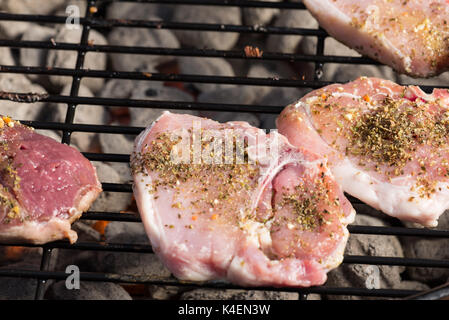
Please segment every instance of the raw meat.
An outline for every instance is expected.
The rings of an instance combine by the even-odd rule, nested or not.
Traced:
[[[154,250],[173,274],[180,279],[200,281],[214,279],[225,279],[241,285],[306,286],[319,285],[325,282],[327,272],[341,263],[348,234],[346,225],[353,220],[355,212],[328,170],[324,160],[309,152],[300,150],[289,144],[286,138],[275,132],[268,134],[243,122],[220,123],[204,118],[166,112],[140,135],[135,142],[135,149],[131,160],[134,179],[134,193],[142,220]]]
[[[318,154],[328,157],[328,164],[336,179],[341,185],[344,191],[372,206],[394,217],[419,223],[425,226],[436,226],[438,217],[449,207],[449,110],[449,90],[435,89],[433,94],[426,94],[417,86],[404,87],[387,80],[363,77],[346,84],[334,84],[309,93],[297,102],[285,108],[277,120],[278,131],[287,137],[292,144],[305,147]]]
[[[21,241],[38,244],[42,244],[51,241],[66,238],[72,243],[77,240],[77,233],[71,229],[71,223],[80,217],[82,212],[86,211],[101,191],[101,186],[97,178],[96,171],[89,161],[73,148],[37,133],[31,128],[14,121],[7,117],[0,117],[0,185],[0,241],[5,242]]]
[[[303,0],[304,4],[329,34],[360,53],[392,67],[397,71],[415,77],[432,77],[449,69],[449,0],[432,0],[426,1],[416,0]]]

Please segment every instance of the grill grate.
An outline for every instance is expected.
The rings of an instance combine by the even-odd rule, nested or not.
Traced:
[[[22,48],[53,50],[68,50],[77,52],[76,66],[72,69],[19,66],[0,66],[0,72],[7,73],[68,76],[73,78],[69,96],[51,94],[30,98],[28,94],[15,92],[1,94],[0,99],[24,102],[33,102],[38,101],[68,104],[65,123],[34,121],[21,121],[37,129],[59,130],[63,132],[62,142],[70,144],[72,132],[88,132],[137,135],[144,128],[121,126],[75,124],[74,119],[77,105],[88,105],[94,108],[106,106],[114,107],[159,108],[267,113],[275,114],[280,112],[284,106],[264,106],[167,101],[161,101],[83,97],[78,95],[81,80],[88,77],[99,78],[192,83],[211,83],[285,87],[318,88],[331,83],[319,80],[325,63],[357,64],[379,64],[373,60],[363,57],[330,56],[324,54],[325,40],[328,34],[320,29],[293,28],[170,22],[163,21],[119,20],[106,20],[96,16],[91,8],[106,5],[112,1],[90,0],[87,4],[85,16],[80,19],[82,35],[79,43],[56,43],[36,41],[0,40],[0,46],[17,49]],[[108,30],[115,27],[171,29],[223,32],[310,36],[318,38],[316,55],[289,54],[278,52],[264,53],[262,57],[247,57],[243,51],[229,51],[206,49],[179,49],[97,45],[88,43],[88,36],[91,29]],[[207,57],[220,57],[230,59],[286,61],[291,62],[313,62],[315,66],[315,75],[313,80],[303,80],[214,76],[154,73],[150,75],[140,72],[135,72],[83,69],[84,58],[88,52]],[[78,242],[72,245],[64,241],[58,241],[41,246],[21,243],[0,244],[2,246],[42,247],[43,251],[40,270],[0,269],[0,277],[19,277],[32,278],[38,281],[35,298],[44,299],[45,283],[50,279],[59,280],[66,279],[67,274],[62,271],[50,271],[49,264],[54,249],[130,252],[144,254],[153,252],[149,245]],[[178,286],[230,289],[245,289],[228,283],[217,281],[202,283],[181,282],[174,279],[159,279],[141,275],[112,274],[81,272],[81,280]],[[387,289],[373,289],[350,287],[313,287],[311,288],[282,288],[281,291],[298,292],[303,300],[308,293],[386,297],[403,297],[418,293],[413,290]],[[303,3],[287,2],[240,1],[223,0],[161,1],[128,0],[127,2],[229,6],[256,8],[273,8],[293,10],[305,10]],[[415,258],[359,256],[345,256],[343,263],[381,265],[411,266],[433,268],[449,268],[449,261]],[[449,238],[449,231],[399,227],[383,227],[350,225],[349,232],[356,234],[362,234],[408,236],[432,238]],[[0,20],[42,23],[62,24],[66,22],[66,16],[34,15],[0,13]],[[129,213],[89,211],[80,219],[132,222],[140,223],[138,215]],[[96,153],[83,153],[87,158],[94,161],[129,162],[129,155]],[[132,192],[131,184],[103,183],[103,191],[118,192]],[[278,291],[278,288],[263,287],[254,290]],[[421,86],[426,91],[431,91],[433,86]],[[361,204],[358,200],[351,198],[351,202]]]

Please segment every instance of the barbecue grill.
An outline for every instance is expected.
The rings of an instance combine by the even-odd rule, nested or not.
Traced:
[[[132,20],[105,20],[95,8],[103,8],[112,1],[87,1],[87,11],[79,20],[82,31],[80,43],[67,43],[43,41],[0,40],[0,46],[17,49],[24,48],[51,50],[69,50],[77,52],[76,68],[54,68],[22,66],[0,66],[0,72],[8,73],[67,76],[73,78],[69,95],[46,94],[42,95],[19,92],[1,92],[0,99],[31,103],[37,101],[68,104],[65,122],[21,121],[37,129],[57,130],[63,133],[62,142],[70,144],[72,132],[93,132],[103,134],[117,134],[138,135],[143,128],[117,125],[91,125],[73,123],[78,104],[89,105],[93,108],[114,107],[159,108],[190,110],[266,113],[278,114],[285,106],[274,106],[143,100],[90,97],[79,96],[80,81],[84,78],[124,79],[128,80],[193,83],[212,83],[278,87],[319,88],[331,83],[321,80],[325,63],[353,64],[379,64],[369,58],[325,55],[324,50],[327,33],[321,29],[275,27],[269,26],[223,25],[196,23]],[[317,38],[316,53],[312,55],[294,54],[278,52],[264,52],[262,56],[248,56],[244,51],[191,48],[172,49],[166,48],[102,45],[88,43],[89,32],[93,29],[106,30],[118,27],[191,30],[197,32],[204,31],[307,36]],[[206,57],[220,57],[228,59],[264,60],[313,63],[315,68],[315,79],[309,80],[215,76],[156,73],[150,75],[140,72],[100,70],[89,70],[82,67],[87,52],[98,52],[124,54]],[[150,246],[125,243],[102,243],[78,242],[72,245],[65,241],[58,241],[42,245],[33,245],[22,243],[0,243],[0,246],[42,247],[41,267],[36,270],[0,269],[0,277],[31,278],[38,282],[34,299],[43,299],[47,282],[51,280],[64,280],[67,276],[64,270],[52,270],[49,265],[54,249],[105,251],[146,254],[153,252]],[[160,279],[143,275],[115,274],[86,272],[80,271],[80,281],[114,282],[124,284],[142,284],[224,289],[248,289],[220,281],[196,283],[180,281],[174,278]],[[324,286],[307,288],[250,288],[254,290],[299,292],[300,299],[306,299],[308,294],[353,295],[364,297],[401,298],[418,294],[416,290],[388,289],[369,289],[365,287],[333,287]],[[306,10],[301,2],[278,2],[219,0],[128,0],[128,2],[218,6],[234,6],[252,8],[275,8],[283,10]],[[438,230],[404,227],[394,221],[392,227],[383,227],[356,225],[348,226],[351,234],[372,234],[380,237],[388,235],[449,239],[449,230]],[[408,266],[430,268],[449,268],[449,261],[432,259],[371,256],[350,256],[346,255],[343,264],[358,264]],[[0,13],[0,20],[58,24],[66,23],[67,16]],[[139,215],[130,213],[88,211],[81,219],[140,223]],[[83,153],[91,161],[121,162],[126,164],[129,160],[128,154]],[[131,193],[132,189],[130,184],[103,183],[103,191]],[[349,197],[352,203],[359,207],[363,205],[356,199]],[[432,91],[432,86],[421,86],[426,91]]]

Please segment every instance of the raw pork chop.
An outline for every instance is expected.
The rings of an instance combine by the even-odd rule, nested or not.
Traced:
[[[50,138],[35,133],[33,129],[14,121],[7,117],[0,117],[0,185],[0,241],[4,242],[21,241],[40,244],[59,239],[68,238],[73,244],[77,239],[77,233],[71,229],[71,223],[80,217],[82,212],[86,211],[102,190],[95,169],[88,160],[72,147],[60,143]]]
[[[361,53],[390,66],[399,72],[408,74],[415,77],[431,77],[449,69],[449,0],[432,0],[426,1],[416,0],[302,0],[306,6],[329,34],[345,44]]]
[[[293,145],[300,145],[329,158],[328,163],[336,179],[345,191],[372,206],[394,217],[419,223],[426,226],[436,226],[438,218],[449,206],[449,91],[436,88],[430,96],[416,86],[404,87],[389,81],[364,77],[344,85],[336,84],[328,86],[310,93],[297,102],[285,108],[277,120],[278,131],[286,136]]]
[[[324,160],[309,152],[301,151],[289,144],[286,138],[276,133],[267,134],[262,130],[252,127],[247,122],[230,122],[223,124],[208,119],[165,112],[154,124],[146,129],[136,140],[132,163],[135,196],[141,216],[153,248],[169,269],[180,279],[197,281],[215,279],[225,279],[241,285],[307,286],[323,284],[326,279],[326,272],[335,267],[342,261],[343,253],[348,234],[346,225],[352,221],[355,213],[327,168]],[[177,160],[180,150],[185,150],[184,155]]]

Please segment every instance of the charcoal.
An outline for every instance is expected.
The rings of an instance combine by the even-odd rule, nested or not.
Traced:
[[[44,105],[45,104],[39,102],[33,103],[20,103],[4,100],[1,103],[0,114],[9,116],[18,120],[40,120]],[[11,74],[5,73],[0,75],[0,91],[13,92],[36,93],[46,93],[45,89],[38,85],[30,82],[24,75],[18,74]]]
[[[183,74],[190,74],[208,76],[226,76],[230,77],[234,76],[234,72],[231,65],[224,59],[220,58],[211,58],[189,57],[183,57],[178,59],[179,63],[180,73]],[[192,85],[201,92],[205,92],[214,90],[220,88],[224,88],[232,86],[236,86],[235,85],[207,83],[193,83]]]
[[[133,139],[127,135],[117,134],[105,134],[101,133],[99,138],[100,144],[104,153],[131,154],[133,147]]]
[[[241,25],[242,23],[241,12],[239,8],[235,7],[198,6],[186,5],[177,5],[173,15],[173,21],[178,22],[203,23],[225,25]],[[179,40],[184,46],[202,49],[207,48],[221,50],[227,50],[232,48],[237,42],[239,34],[234,32],[215,32],[175,30],[175,33]]]
[[[156,277],[160,279],[169,277],[170,273],[159,260],[155,254],[145,253],[103,252],[101,258],[102,263],[101,270],[103,272],[138,275],[145,276],[149,278]],[[145,245],[149,245],[149,240],[141,223],[125,222],[112,222],[107,225],[105,235],[107,243],[121,243]]]
[[[423,78],[418,80],[420,85],[432,86],[437,88],[441,86],[446,86],[449,82],[449,73],[447,72],[446,72],[442,74],[441,75],[426,79]],[[398,82],[405,84],[414,84],[418,81],[417,80],[411,77],[404,75],[398,75]]]
[[[133,91],[131,97],[133,99],[140,99],[158,101],[168,101],[191,102],[193,101],[193,97],[189,94],[179,89],[170,87],[155,87],[151,84],[137,86]],[[168,110],[175,113],[183,113],[195,115],[198,112],[187,110],[175,110],[163,108],[164,109],[140,108],[130,108],[131,124],[133,126],[143,126],[145,127],[149,125],[161,115],[164,110]]]
[[[77,51],[57,50],[50,50],[48,54],[46,66],[58,68],[75,68],[77,57]],[[104,70],[106,66],[106,54],[99,52],[88,52],[85,57],[83,68],[85,69],[98,70]],[[53,42],[80,43],[82,29],[70,29],[65,27],[61,27],[53,39]],[[81,83],[93,92],[97,92],[104,85],[104,78],[84,78]],[[90,30],[88,44],[91,45],[106,45],[107,42],[103,35],[94,30]],[[62,87],[72,83],[72,77],[56,76],[50,76],[50,80],[52,84],[58,87]]]
[[[406,269],[402,266],[354,264],[342,264],[337,268],[328,273],[328,280],[325,285],[329,287],[340,287],[383,288],[387,289],[396,288],[402,281],[400,274]],[[400,243],[397,237],[393,236],[385,236],[358,234],[351,234],[348,241],[345,251],[345,255],[380,256],[389,256],[401,258],[404,257],[403,251]],[[355,225],[380,226],[387,226],[384,222],[376,218],[360,214],[355,217]],[[328,299],[343,299],[345,300],[360,299],[363,297],[357,296],[347,296],[329,295]]]
[[[196,290],[189,291],[182,294],[180,299],[183,300],[297,300],[299,296],[298,293],[289,292],[275,291],[237,290],[198,289],[194,289]]]
[[[160,19],[165,20],[169,20],[173,17],[174,6],[154,3],[149,4],[141,3],[134,3],[114,2],[107,7],[106,18],[109,19],[150,20],[155,14]]]
[[[97,251],[83,250],[59,249],[53,249],[52,258],[57,261],[54,262],[56,270],[65,270],[70,265],[76,265],[80,270],[93,272],[97,271],[97,267],[100,262],[98,253]],[[100,242],[102,238],[101,234],[90,225],[91,221],[81,220],[72,224],[72,229],[78,233],[78,242]]]
[[[439,260],[449,260],[449,239],[414,237],[404,237],[402,243],[404,247],[404,253],[407,258],[436,259]],[[449,269],[445,268],[428,268],[408,267],[407,271],[411,279],[424,282],[444,282],[449,276]],[[439,218],[437,230],[449,230],[449,209]],[[419,227],[419,225],[407,223],[407,227]]]
[[[67,289],[65,281],[60,281],[53,284],[46,292],[46,299],[51,300],[132,300],[131,296],[119,285],[114,283],[81,281],[79,289]]]
[[[102,192],[93,204],[90,209],[92,211],[108,211],[119,212],[127,209],[131,202],[131,194],[123,192]],[[93,162],[93,163],[97,171],[97,174],[101,182],[114,183],[124,183],[118,172],[110,165],[106,163],[100,162]]]
[[[82,124],[104,124],[108,122],[108,115],[103,107],[92,105],[77,105],[74,122]],[[81,151],[88,151],[91,145],[93,140],[97,135],[97,133],[89,132],[90,133],[82,132],[73,132],[71,139],[71,143],[75,144]],[[60,103],[58,104],[52,104],[47,108],[49,113],[51,114],[51,121],[64,122],[66,117],[68,104]],[[94,96],[88,87],[80,84],[79,93],[80,96],[88,97],[92,97]],[[67,84],[61,91],[61,95],[70,95],[71,84]]]
[[[44,130],[38,129],[34,131],[40,134],[51,138],[59,142],[61,142],[61,136],[57,131],[49,130]]]
[[[300,10],[284,10],[278,16],[274,25],[277,27],[300,28],[317,28],[318,24],[308,11]],[[298,45],[304,37],[300,35],[269,35],[267,41],[267,51],[271,52],[294,53]]]
[[[286,106],[300,99],[306,92],[305,90],[299,90],[295,88],[275,88],[270,91],[257,102],[257,104],[267,106]],[[261,127],[265,129],[275,129],[276,127],[275,121],[278,115],[276,114],[261,114],[259,115],[261,122]]]
[[[176,37],[171,31],[166,29],[122,28],[115,28],[108,34],[108,41],[110,45],[130,46],[134,46],[154,48],[160,47],[169,48],[179,48],[179,43]],[[173,59],[171,56],[163,55],[146,55],[124,54],[110,54],[112,64],[115,70],[124,71],[136,71],[149,72],[155,66]],[[151,16],[146,19],[155,20],[160,20],[160,18],[155,16]]]
[[[275,8],[272,9],[268,8],[242,8],[243,23],[246,25],[263,26],[269,24],[273,17],[279,14],[280,10]],[[269,0],[269,2],[279,2],[282,0]]]
[[[47,55],[49,50],[39,49],[33,49],[22,48],[20,51],[20,64],[23,66],[36,66],[40,67],[46,65]],[[32,27],[27,29],[22,36],[20,40],[27,41],[50,41],[50,39],[55,37],[57,32],[55,28],[45,27],[37,24],[33,24]],[[32,74],[28,74],[27,77],[32,80],[41,82],[46,80],[46,76]]]
[[[0,277],[0,300],[30,300],[34,299],[35,294],[37,285],[37,280],[30,278],[8,277]],[[33,265],[25,263],[15,263],[5,267],[1,267],[0,269],[27,270],[39,270],[39,265]]]
[[[238,87],[234,87],[205,92],[198,96],[198,102],[205,103],[214,103],[237,104],[249,105],[254,103],[256,99],[255,92],[245,86],[240,86]],[[245,121],[249,123],[253,126],[258,127],[260,122],[256,114],[252,113],[228,112],[201,111],[200,116],[206,117],[220,122],[235,121]]]

